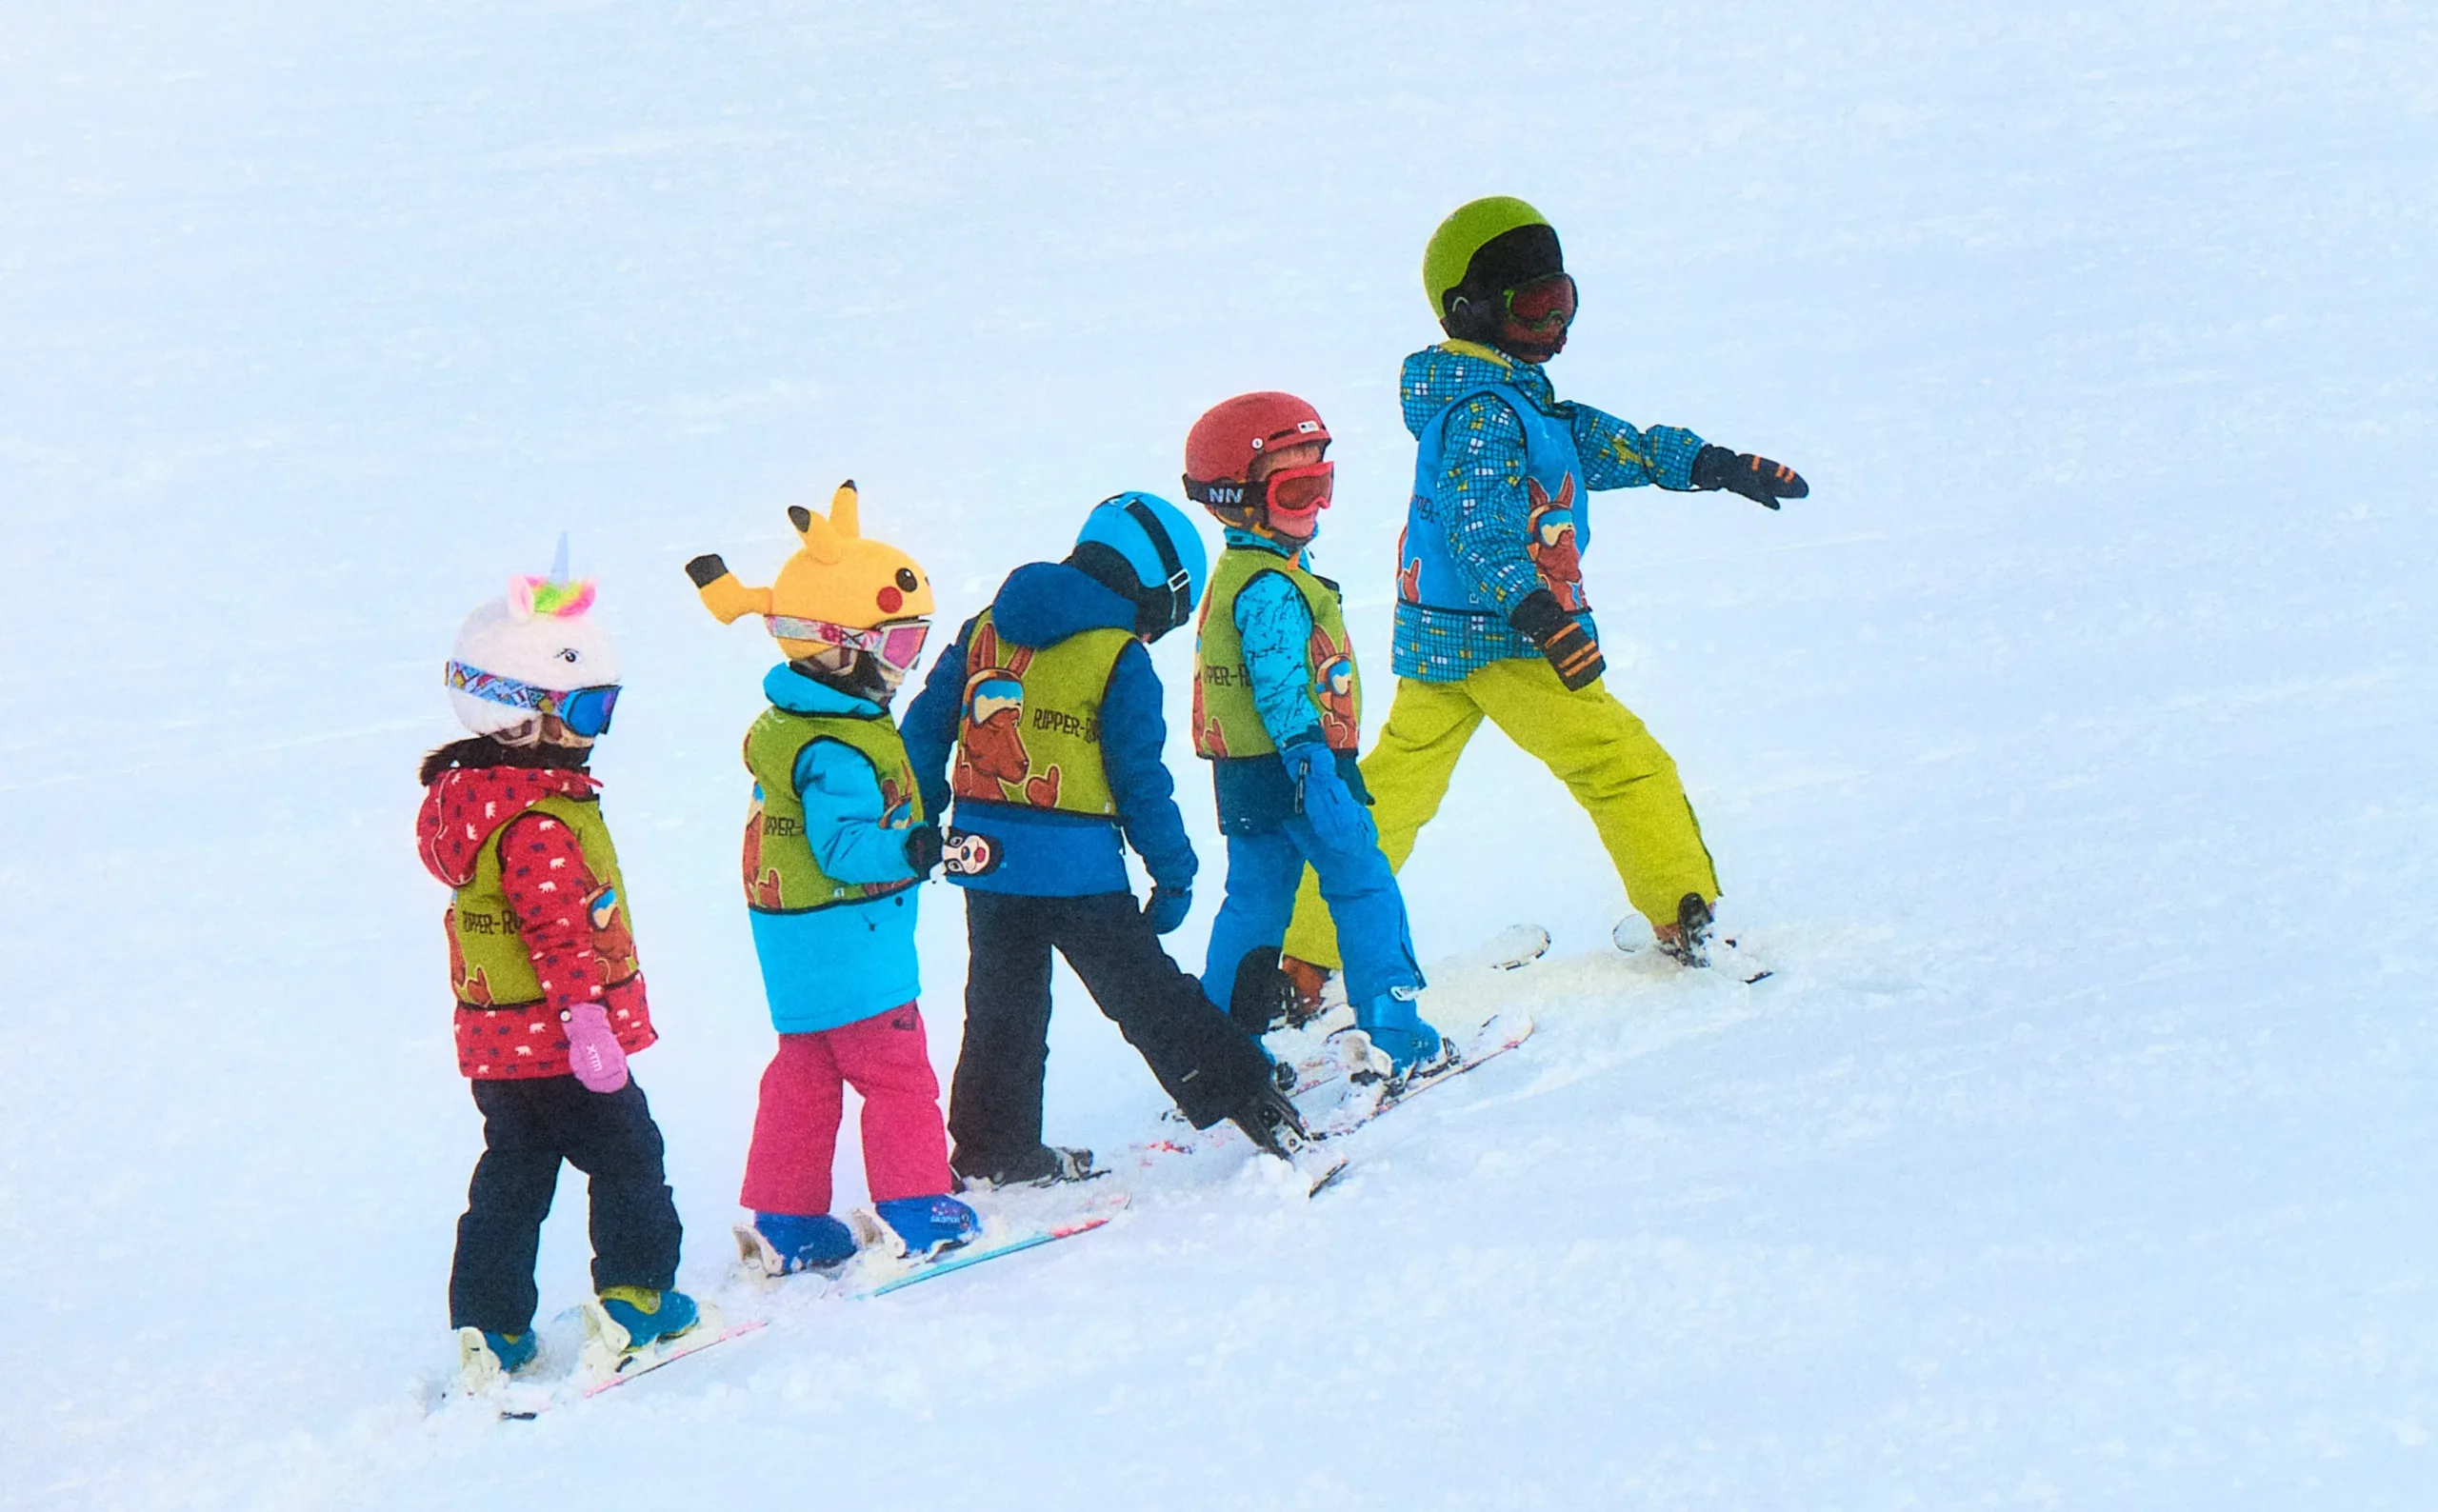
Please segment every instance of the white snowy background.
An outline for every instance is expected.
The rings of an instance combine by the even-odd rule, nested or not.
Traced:
[[[1005,1507],[2418,1507],[2438,1504],[2438,945],[2431,650],[2438,335],[2438,17],[2401,0],[2130,0],[2122,6],[1888,4],[495,4],[0,0],[0,1503],[12,1508],[934,1505]],[[664,1041],[636,1064],[668,1134],[692,1287],[744,1311],[724,1242],[769,1033],[733,874],[764,637],[704,615],[679,565],[713,548],[757,579],[786,551],[782,507],[858,478],[869,525],[933,568],[949,627],[1115,488],[1171,490],[1191,418],[1240,388],[1290,388],[1330,418],[1342,477],[1320,564],[1351,585],[1360,649],[1385,696],[1389,556],[1411,466],[1392,388],[1399,359],[1432,337],[1415,269],[1438,217],[1481,192],[1529,197],[1558,223],[1585,300],[1560,392],[1796,464],[1814,492],[1778,516],[1722,495],[1604,494],[1589,572],[1617,690],[1678,756],[1725,876],[1727,921],[1780,969],[1749,991],[1611,950],[1623,890],[1552,780],[1485,732],[1406,876],[1427,959],[1529,917],[1557,933],[1552,957],[1508,984],[1543,1025],[1526,1049],[1365,1132],[1349,1181],[1308,1204],[1246,1171],[1150,1187],[1104,1233],[874,1303],[780,1303],[765,1333],[530,1424],[429,1407],[453,1359],[443,1284],[479,1125],[450,1055],[437,888],[411,853],[415,758],[451,734],[437,672],[458,618],[570,531],[625,647],[629,692],[601,759]],[[1069,981],[1053,1040],[1050,1136],[1113,1150],[1152,1131],[1158,1090]],[[960,909],[934,887],[923,925],[934,1051],[953,1063],[963,966]],[[546,1318],[585,1287],[582,1185],[569,1177],[543,1252]],[[1189,965],[1219,892],[1206,779],[1178,747],[1181,788],[1207,864]]]

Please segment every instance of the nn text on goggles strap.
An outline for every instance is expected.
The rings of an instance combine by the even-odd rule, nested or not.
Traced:
[[[1237,480],[1201,481],[1189,477],[1184,480],[1189,498],[1219,511],[1244,512],[1257,505],[1296,512],[1315,507],[1332,497],[1334,463],[1325,461],[1273,471],[1258,486]]]

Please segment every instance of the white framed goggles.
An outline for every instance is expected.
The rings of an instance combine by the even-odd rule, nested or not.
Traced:
[[[929,622],[925,619],[895,621],[869,627],[847,627],[822,620],[772,614],[764,616],[770,634],[781,640],[811,643],[869,653],[883,664],[900,671],[910,671],[918,660],[928,637]]]
[[[473,667],[453,660],[446,664],[445,686],[482,700],[540,714],[556,716],[572,734],[593,739],[608,730],[620,689],[617,685],[604,685],[570,690],[554,690]]]

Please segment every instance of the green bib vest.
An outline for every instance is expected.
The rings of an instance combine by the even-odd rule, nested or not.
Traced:
[[[448,916],[451,972],[457,999],[466,1007],[486,1009],[537,1005],[546,997],[530,954],[513,920],[503,883],[502,837],[516,820],[494,830],[478,854],[472,878],[455,892]],[[534,803],[527,812],[547,814],[565,824],[575,835],[595,887],[586,900],[604,987],[618,985],[637,975],[639,968],[618,861],[597,803],[553,794]]]
[[[1275,754],[1276,746],[1259,716],[1235,618],[1235,603],[1242,590],[1258,576],[1273,572],[1285,576],[1304,597],[1314,627],[1305,653],[1312,701],[1319,713],[1323,737],[1329,749],[1351,752],[1358,749],[1361,719],[1360,681],[1343,617],[1339,587],[1271,552],[1232,547],[1222,553],[1212,572],[1198,630],[1191,715],[1194,748],[1206,760]]]
[[[967,673],[950,783],[956,797],[1111,818],[1117,813],[1101,754],[1101,707],[1117,658],[1134,637],[1119,628],[1089,629],[1046,648],[1017,647],[999,639],[988,609],[976,619],[967,648]]]
[[[874,884],[841,883],[829,877],[821,867],[806,833],[804,807],[794,786],[794,766],[801,753],[817,740],[834,740],[856,750],[871,764],[881,790],[888,827],[906,829],[923,821],[922,803],[909,761],[897,728],[889,719],[806,715],[773,706],[757,718],[744,740],[744,761],[761,791],[749,810],[743,845],[743,880],[749,906],[763,912],[801,913],[887,895],[915,885],[914,879]]]

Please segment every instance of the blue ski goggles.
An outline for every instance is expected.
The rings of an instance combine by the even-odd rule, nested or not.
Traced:
[[[556,718],[573,734],[589,740],[608,731],[620,689],[617,685],[605,685],[566,691],[553,690],[479,669],[452,660],[447,665],[445,680],[448,686],[479,699]]]

